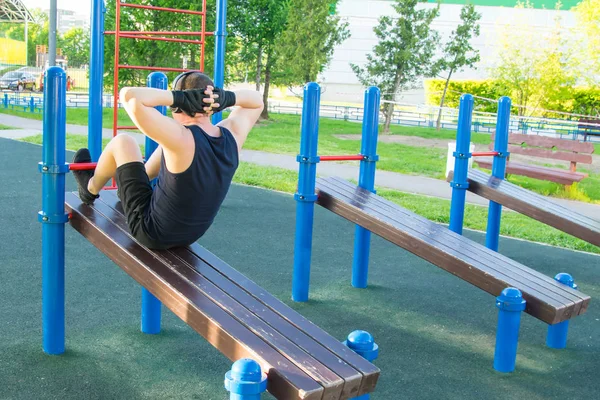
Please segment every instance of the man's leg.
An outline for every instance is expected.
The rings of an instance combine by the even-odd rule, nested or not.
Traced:
[[[85,203],[90,204],[97,198],[100,191],[114,175],[118,166],[131,162],[143,162],[141,152],[137,143],[133,137],[123,134],[121,134],[112,139],[104,150],[97,164],[95,171],[72,171],[79,186],[79,193],[80,197]],[[90,152],[86,149],[80,149],[75,155],[73,162],[78,163],[91,161]]]
[[[152,154],[148,160],[146,160],[145,166],[146,172],[150,180],[157,178],[160,170],[161,165],[162,151],[162,147],[158,146]]]

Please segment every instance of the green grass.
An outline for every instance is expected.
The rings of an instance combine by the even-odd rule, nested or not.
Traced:
[[[18,129],[13,127],[0,124],[0,130],[5,130],[14,129]]]
[[[447,151],[441,148],[409,146],[405,144],[380,142],[377,147],[380,158],[377,168],[381,170],[444,179]],[[295,155],[299,152],[300,134],[300,117],[295,115],[271,114],[271,120],[259,123],[253,130],[244,147],[248,149],[283,154]],[[600,202],[600,174],[589,174],[591,175],[569,191],[565,191],[562,185],[525,177],[509,176],[508,181],[544,195],[588,202]],[[361,133],[361,124],[347,121],[322,118],[320,122],[319,135],[319,154],[356,154],[360,152],[360,140],[343,140],[334,136],[345,134],[357,135]],[[453,140],[456,132],[449,130],[436,130],[432,128],[391,126],[391,135],[415,136],[431,139]],[[71,124],[87,125],[87,108],[67,108],[67,122]],[[490,134],[472,133],[472,141],[477,144],[486,145],[490,143]],[[107,128],[112,127],[112,110],[104,109],[103,114],[103,126]],[[124,110],[119,109],[119,125],[132,125]],[[42,114],[30,114],[7,110],[0,110],[16,115],[40,119]]]
[[[565,248],[596,253],[600,253],[600,248],[594,246],[525,216],[511,212],[505,212],[502,217],[501,234],[507,236],[543,243]],[[245,162],[241,162],[233,182],[275,190],[294,194],[297,186],[297,172],[275,167],[265,167]],[[385,198],[435,222],[447,224],[449,220],[450,202],[447,200],[405,193],[393,190],[378,188],[378,194]],[[476,230],[485,231],[487,222],[487,208],[468,204],[465,215],[465,227]],[[74,150],[87,146],[87,140],[86,136],[67,134],[67,149]],[[40,145],[42,141],[41,135],[22,138],[23,141]],[[103,140],[103,146],[107,144],[109,140]]]

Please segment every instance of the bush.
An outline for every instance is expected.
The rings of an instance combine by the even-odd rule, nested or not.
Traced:
[[[496,100],[505,95],[495,80],[460,80],[450,81],[444,107],[458,108],[460,97],[463,93],[469,93],[475,96],[475,107],[476,111],[497,112],[497,106],[495,102],[478,98],[479,97]],[[549,99],[538,108],[569,113],[598,116],[600,112],[600,88],[575,87],[558,92],[560,97]],[[445,81],[440,79],[431,79],[425,81],[426,100],[428,105],[439,106]],[[563,115],[539,111],[533,111],[532,116],[538,116],[560,118],[565,118]]]

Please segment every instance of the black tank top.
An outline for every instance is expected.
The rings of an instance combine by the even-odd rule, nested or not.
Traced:
[[[229,189],[233,177],[239,163],[237,143],[228,129],[219,126],[221,137],[212,137],[196,125],[186,126],[192,133],[195,143],[195,154],[189,169],[180,173],[172,173],[167,170],[163,154],[158,180],[145,221],[144,229],[149,237],[167,247],[188,245],[196,241],[205,233],[212,223]]]

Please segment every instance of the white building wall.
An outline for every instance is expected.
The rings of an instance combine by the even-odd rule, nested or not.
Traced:
[[[348,22],[351,37],[336,48],[331,63],[322,74],[320,78],[324,91],[322,98],[326,101],[362,102],[363,88],[350,67],[350,63],[364,65],[367,61],[366,57],[378,42],[373,30],[378,23],[378,17],[385,15],[395,15],[391,1],[373,0],[342,0],[337,8],[341,17]],[[473,46],[480,51],[481,60],[476,69],[469,69],[454,75],[453,79],[484,79],[489,77],[489,71],[496,61],[500,35],[506,24],[516,24],[516,13],[524,13],[525,20],[529,21],[531,29],[543,36],[549,34],[555,25],[555,18],[559,15],[564,30],[575,26],[575,16],[571,11],[537,10],[515,10],[514,8],[477,6],[477,10],[482,16],[480,21],[481,35],[472,41]],[[451,33],[460,24],[460,13],[461,5],[441,5],[440,16],[433,22],[433,28],[439,32],[443,42],[447,41]],[[402,94],[397,101],[420,104],[426,102],[422,81],[418,88]],[[425,4],[421,7],[432,8],[436,4]]]

